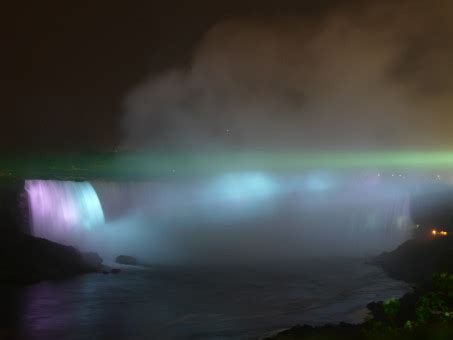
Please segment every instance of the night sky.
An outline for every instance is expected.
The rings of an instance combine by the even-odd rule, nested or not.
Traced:
[[[449,0],[393,1],[222,1],[139,1],[135,2],[87,1],[68,2],[48,1],[9,4],[2,10],[1,101],[0,145],[2,151],[81,151],[171,147],[176,148],[310,148],[447,149],[453,147],[453,96],[453,51],[450,43],[453,32],[453,6]]]

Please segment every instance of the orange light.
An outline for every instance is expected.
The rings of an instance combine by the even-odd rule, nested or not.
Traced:
[[[447,236],[448,234],[448,232],[443,230],[437,231],[436,229],[432,229],[431,234],[434,236]]]

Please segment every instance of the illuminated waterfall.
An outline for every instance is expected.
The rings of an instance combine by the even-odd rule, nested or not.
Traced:
[[[251,172],[226,173],[211,177],[173,181],[125,182],[94,181],[93,183],[43,180],[28,180],[25,185],[28,196],[32,231],[34,235],[112,257],[123,253],[158,262],[178,262],[211,260],[243,262],[247,260],[271,261],[300,258],[313,255],[338,255],[359,256],[373,254],[392,249],[410,237],[413,227],[409,212],[409,194],[413,188],[410,183],[383,178],[376,173],[359,176],[342,176],[322,171],[282,176],[270,173],[257,171]]]
[[[90,183],[86,182],[52,181],[54,180],[27,180],[25,184],[25,188],[28,195],[32,231],[33,235],[66,244],[74,244],[76,240],[83,236],[86,231],[104,223],[104,214],[100,201],[96,192]]]

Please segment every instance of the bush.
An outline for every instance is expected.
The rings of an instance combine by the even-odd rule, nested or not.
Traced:
[[[432,276],[432,280],[429,285],[417,289],[418,298],[415,304],[415,313],[414,320],[404,320],[404,314],[401,307],[401,301],[396,299],[391,299],[386,301],[381,304],[382,312],[382,317],[378,320],[374,319],[367,321],[364,325],[364,334],[366,338],[371,339],[387,338],[391,339],[396,338],[410,338],[415,337],[419,334],[423,334],[433,328],[443,325],[448,329],[452,323],[453,319],[453,275],[446,273],[437,273]]]

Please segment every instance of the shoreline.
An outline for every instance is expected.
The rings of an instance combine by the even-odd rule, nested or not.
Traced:
[[[453,257],[451,256],[453,248],[453,238],[427,240],[408,240],[392,251],[383,253],[366,262],[381,267],[388,277],[412,285],[414,290],[398,298],[385,301],[371,301],[366,306],[370,317],[357,324],[342,322],[338,324],[326,324],[319,326],[304,324],[295,326],[263,336],[260,340],[311,339],[377,339],[382,338],[401,339],[423,338],[434,333],[453,337],[453,322],[442,323],[445,319],[453,321],[452,308],[453,274]],[[446,289],[444,296],[446,310],[444,319],[436,320],[437,311],[430,311],[434,316],[426,323],[410,319],[419,317],[420,302],[433,294],[441,294],[435,290],[439,280],[447,280],[442,285],[442,289]],[[394,315],[390,315],[388,309],[389,304],[395,307]],[[392,332],[386,333],[390,328]]]

